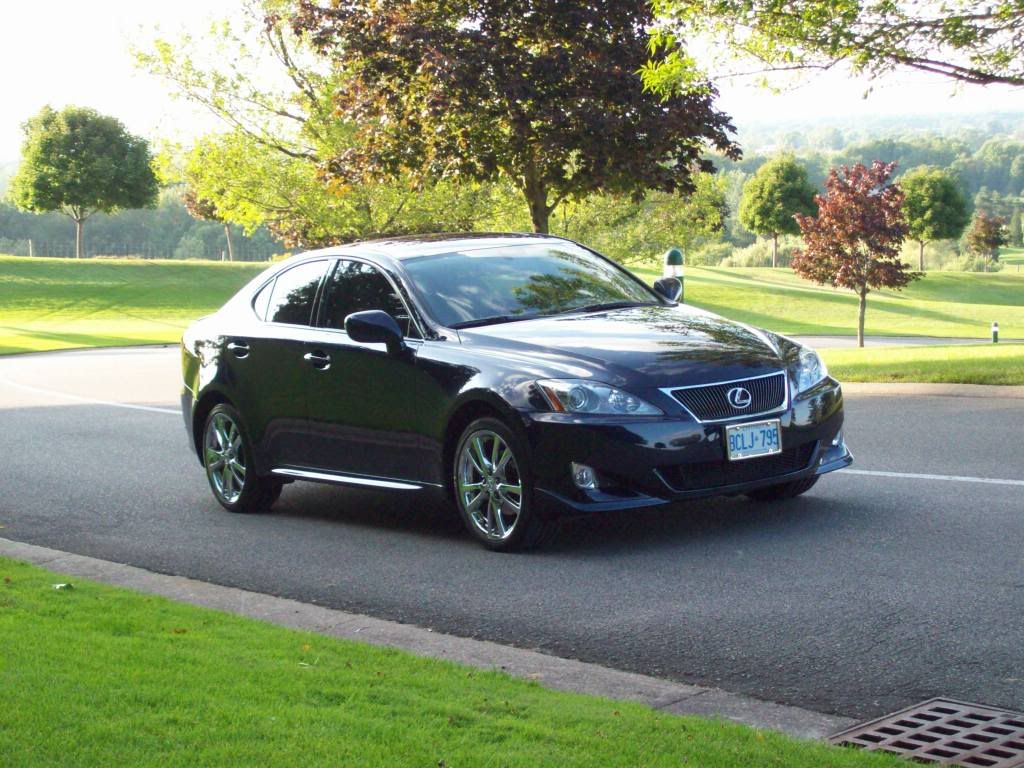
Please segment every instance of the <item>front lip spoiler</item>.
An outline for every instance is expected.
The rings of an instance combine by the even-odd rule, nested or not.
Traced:
[[[608,512],[647,508],[695,499],[738,495],[761,488],[825,474],[842,469],[853,463],[854,457],[844,444],[818,453],[812,464],[798,471],[744,483],[674,493],[665,497],[639,493],[631,496],[615,497],[610,494],[589,492],[593,500],[581,501],[547,489],[537,487],[536,491],[544,496],[557,507],[572,514]],[[840,448],[842,453],[833,458],[828,458],[828,454],[833,452],[839,453]]]

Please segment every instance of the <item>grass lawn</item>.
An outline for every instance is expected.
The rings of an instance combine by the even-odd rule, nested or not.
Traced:
[[[1024,275],[1006,270],[1000,273],[987,274],[952,272],[932,272],[903,291],[880,291],[869,294],[865,329],[868,335],[907,336],[912,335],[989,338],[991,321],[998,321],[1004,338],[1024,338]],[[731,318],[782,333],[798,335],[856,335],[857,300],[852,292],[819,286],[799,278],[789,270],[761,268],[686,268],[686,301]],[[658,276],[653,269],[636,269],[648,280]]]
[[[108,346],[179,341],[183,329],[192,319],[212,311],[244,283],[268,265],[264,264],[138,260],[116,260],[32,259],[0,256],[0,354],[74,347]]]
[[[1024,344],[910,347],[869,347],[862,349],[827,349],[821,351],[831,374],[841,381],[866,382],[964,383],[971,384],[1024,385]]]
[[[1024,274],[1024,248],[1008,248],[1000,248],[1000,261],[1005,265],[1002,273],[1009,274]]]
[[[195,318],[212,311],[266,265],[210,262],[32,259],[0,256],[0,354],[73,347],[177,342],[184,327]],[[1006,271],[993,274],[934,272],[902,292],[880,291],[870,295],[866,328],[868,335],[917,335],[988,338],[991,321],[999,321],[1003,339],[1024,338],[1024,275]],[[758,269],[688,268],[686,274],[686,301],[739,320],[787,334],[854,334],[857,306],[853,293],[809,284],[787,270]],[[851,351],[829,353],[849,381],[877,375],[886,380],[908,380],[917,375],[930,377],[919,381],[976,381],[1022,383],[1018,358],[1011,352],[968,352],[932,348],[907,354],[888,349],[862,354]],[[1005,259],[1024,258],[1024,249],[1005,249]],[[644,268],[635,270],[647,281],[657,277],[655,270]],[[902,364],[915,358],[915,367]]]
[[[640,705],[545,690],[537,684],[386,649],[305,633],[76,579],[71,590],[55,590],[52,585],[68,579],[32,566],[0,557],[0,691],[0,755],[4,766],[231,765],[445,766],[451,768],[486,766],[737,766],[899,766],[898,759],[797,740],[736,725],[659,713]]]

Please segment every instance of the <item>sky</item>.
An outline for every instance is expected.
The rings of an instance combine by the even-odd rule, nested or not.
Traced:
[[[172,98],[165,84],[135,68],[129,47],[158,31],[170,37],[185,29],[200,36],[212,19],[236,15],[241,0],[94,0],[85,4],[79,0],[5,0],[0,51],[0,72],[4,72],[0,93],[0,163],[17,160],[22,142],[22,123],[47,103],[58,108],[70,104],[88,106],[119,118],[132,132],[154,139],[186,140],[219,127],[215,118],[181,100]],[[812,77],[805,83],[778,95],[735,82],[720,82],[719,107],[733,116],[740,127],[748,120],[849,116],[853,122],[858,114],[892,114],[1005,111],[1024,111],[1024,90],[1001,87],[956,87],[942,77],[909,74],[871,82],[851,78],[847,73],[835,71]],[[862,97],[871,84],[875,89],[866,99]]]

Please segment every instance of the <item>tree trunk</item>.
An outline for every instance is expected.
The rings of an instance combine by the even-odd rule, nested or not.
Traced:
[[[923,240],[919,242],[919,271],[924,272],[925,268],[924,255],[925,243]]]
[[[83,254],[83,232],[84,218],[75,218],[76,237],[75,238],[75,257],[78,259],[82,258]]]
[[[772,255],[772,261],[771,266],[775,269],[778,265],[778,233],[773,233],[772,236],[773,240]]]
[[[233,246],[229,224],[226,222],[223,223],[227,246],[228,261],[234,261],[234,255]]]
[[[864,346],[864,335],[865,321],[867,289],[862,289],[859,296],[858,338],[858,347],[863,348]]]
[[[550,212],[547,203],[547,195],[546,191],[542,185],[537,185],[534,189],[525,191],[528,203],[534,232],[545,234],[549,234],[549,218]]]

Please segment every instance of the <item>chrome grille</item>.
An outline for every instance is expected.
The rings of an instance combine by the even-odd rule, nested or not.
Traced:
[[[748,416],[757,416],[784,408],[787,403],[787,388],[785,371],[768,375],[706,385],[670,389],[667,391],[699,421],[719,421]],[[729,402],[729,393],[738,387],[748,391],[750,402],[746,407],[737,407]]]

